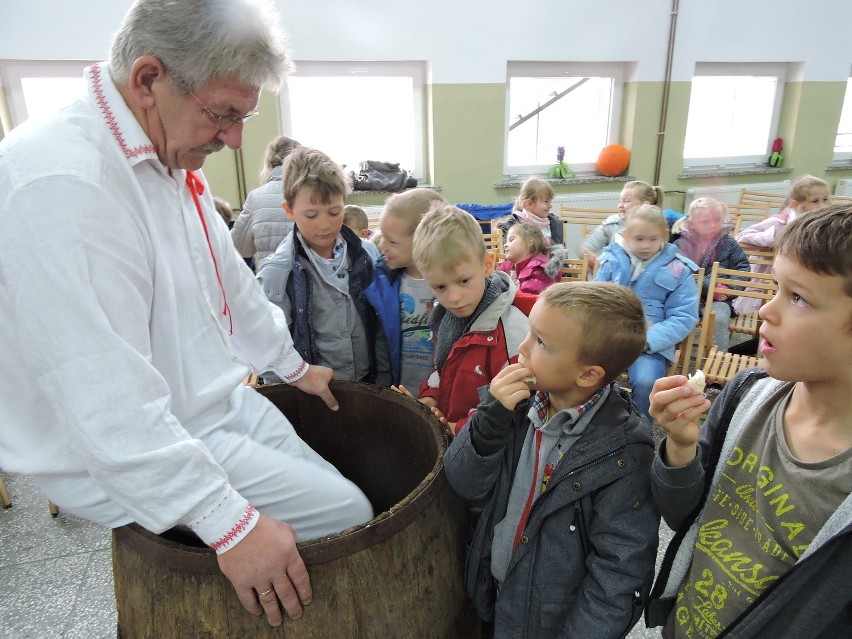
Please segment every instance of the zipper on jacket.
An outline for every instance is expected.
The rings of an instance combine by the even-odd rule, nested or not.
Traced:
[[[624,446],[617,449],[588,462],[579,467],[568,472],[563,476],[554,482],[552,477],[547,490],[550,491],[553,486],[574,475],[620,454],[625,450]],[[527,518],[526,527],[532,519],[535,512],[542,500],[537,498],[533,504]],[[587,542],[587,537],[584,541]]]
[[[586,525],[583,516],[582,505],[577,501],[574,508],[575,519],[577,523],[582,549],[585,558],[590,554],[590,550]]]

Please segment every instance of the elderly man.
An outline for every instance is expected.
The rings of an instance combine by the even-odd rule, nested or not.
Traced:
[[[246,608],[277,626],[282,620],[281,607],[294,619],[312,598],[308,575],[295,547],[296,539],[327,535],[370,519],[373,510],[362,492],[298,438],[290,424],[264,397],[240,383],[247,372],[273,370],[284,380],[338,407],[328,388],[330,369],[307,365],[295,351],[281,311],[269,304],[231,242],[200,169],[208,155],[224,147],[239,148],[245,123],[254,113],[261,86],[278,87],[289,65],[275,13],[263,0],[136,0],[114,38],[109,62],[87,68],[88,94],[46,121],[19,127],[0,143],[0,361],[0,464],[4,469],[33,475],[49,497],[66,511],[115,528],[134,521],[156,533],[177,525],[188,526],[218,553],[219,564]]]

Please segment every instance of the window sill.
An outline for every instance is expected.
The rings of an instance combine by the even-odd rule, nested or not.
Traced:
[[[405,192],[412,189],[404,189],[400,191],[366,190],[353,190],[348,196],[366,196],[380,194],[384,194],[386,195]],[[425,184],[418,184],[416,188],[424,188],[433,190],[437,192],[441,192],[443,188],[442,186]]]
[[[622,183],[637,179],[629,175],[625,176],[609,177],[598,174],[579,174],[574,178],[568,178],[564,179],[550,178],[543,175],[520,175],[504,176],[503,180],[494,183],[492,188],[499,189],[518,189],[530,178],[537,177],[553,185],[576,185],[606,183]]]
[[[732,168],[712,167],[704,169],[684,169],[677,177],[678,180],[742,176],[784,174],[790,174],[794,170],[790,168],[777,168],[766,166],[755,166],[753,167],[740,167]]]
[[[825,170],[826,172],[839,171],[852,171],[852,162],[838,162],[826,166]]]

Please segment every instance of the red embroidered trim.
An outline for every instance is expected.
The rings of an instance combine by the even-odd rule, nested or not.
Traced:
[[[209,546],[212,549],[217,551],[223,547],[228,545],[236,539],[246,528],[253,518],[257,510],[250,504],[249,504],[245,514],[240,520],[226,535]]]
[[[128,159],[141,155],[148,154],[156,154],[156,149],[153,145],[145,146],[140,146],[130,150],[126,144],[115,116],[112,111],[103,89],[101,70],[99,65],[93,65],[90,67],[92,78],[92,85],[96,100],[109,127],[120,147]]]
[[[291,374],[287,376],[285,376],[284,381],[288,383],[292,383],[292,382],[297,380],[307,368],[308,364],[303,361],[297,370]]]

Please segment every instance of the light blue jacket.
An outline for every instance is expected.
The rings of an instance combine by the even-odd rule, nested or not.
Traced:
[[[595,280],[613,282],[632,288],[642,302],[648,324],[646,353],[658,353],[670,361],[674,360],[675,345],[685,338],[698,322],[698,289],[692,274],[699,269],[695,263],[678,253],[676,245],[666,244],[662,251],[646,268],[635,281],[631,281],[632,271],[630,257],[619,244],[612,244],[605,248],[598,259],[601,264]]]

